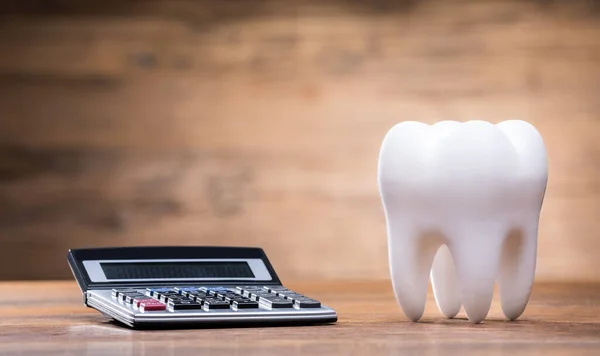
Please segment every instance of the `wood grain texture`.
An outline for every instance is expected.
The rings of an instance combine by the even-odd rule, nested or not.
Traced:
[[[0,4],[0,243],[0,279],[70,278],[65,256],[68,248],[121,245],[247,245],[264,247],[283,278],[388,278],[385,220],[377,192],[376,169],[378,149],[387,130],[401,120],[482,119],[494,122],[514,118],[528,119],[538,127],[547,144],[551,175],[540,228],[538,280],[600,280],[600,219],[600,18],[597,3],[587,1],[273,1],[65,1],[10,1]],[[18,269],[12,267],[16,259],[25,263]]]
[[[110,323],[99,313],[83,306],[80,292],[74,282],[0,282],[0,354],[5,355],[35,354],[40,355],[110,354],[129,355],[185,355],[189,354],[266,355],[327,355],[374,354],[393,355],[400,354],[429,355],[446,354],[469,355],[597,355],[600,351],[600,284],[548,284],[536,285],[526,312],[517,322],[507,322],[502,319],[499,302],[494,300],[489,318],[479,326],[469,323],[462,312],[457,319],[449,320],[440,316],[430,292],[424,318],[421,322],[413,323],[404,318],[394,299],[389,282],[331,282],[326,283],[289,283],[288,287],[317,298],[338,311],[339,321],[335,324],[319,326],[149,331],[134,331]]]

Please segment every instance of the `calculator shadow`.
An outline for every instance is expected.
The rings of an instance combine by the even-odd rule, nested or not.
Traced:
[[[287,326],[290,327],[314,326],[321,325],[334,325],[338,320],[334,320],[322,322],[308,321],[280,321],[258,322],[234,322],[230,321],[220,322],[215,322],[200,324],[192,322],[188,323],[158,323],[140,324],[128,325],[114,319],[112,320],[106,321],[106,323],[118,327],[143,331],[162,330],[202,329],[227,329],[236,328],[240,329],[249,328],[255,328],[259,327],[263,328]]]

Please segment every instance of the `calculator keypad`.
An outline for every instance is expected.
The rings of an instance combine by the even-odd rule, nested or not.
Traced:
[[[128,288],[112,289],[111,296],[119,302],[131,306],[144,312],[151,311],[162,311],[167,310],[172,312],[184,310],[202,310],[207,311],[231,309],[235,311],[241,309],[246,310],[257,309],[261,306],[266,309],[285,308],[301,309],[306,308],[321,308],[320,302],[282,286],[254,286],[238,286],[233,288],[216,286],[149,288],[142,290]]]

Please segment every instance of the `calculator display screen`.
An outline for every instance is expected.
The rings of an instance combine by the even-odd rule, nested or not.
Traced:
[[[254,278],[255,276],[247,262],[226,262],[209,261],[205,262],[155,262],[123,263],[107,262],[99,263],[107,279],[111,280],[132,279],[170,279],[193,278]]]

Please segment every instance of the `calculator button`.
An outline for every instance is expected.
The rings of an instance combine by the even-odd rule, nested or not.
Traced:
[[[245,297],[246,297],[250,298],[252,293],[257,291],[255,290],[244,290],[241,295]]]
[[[159,298],[160,302],[166,303],[168,298],[174,298],[178,299],[182,297],[180,294],[176,293],[167,293],[165,294],[160,294]]]
[[[210,297],[209,295],[203,292],[199,292],[198,294],[187,294],[187,297],[191,299],[198,300],[196,301],[201,301],[205,299],[206,298]]]
[[[162,295],[179,295],[181,294],[176,291],[172,290],[171,290],[167,292],[155,292],[155,295],[159,296]]]
[[[232,301],[232,305],[234,309],[246,309],[259,308],[259,303],[248,299],[244,300],[234,300]]]
[[[114,297],[118,297],[120,293],[134,292],[138,292],[134,289],[129,288],[125,289],[112,289],[111,292],[111,296]]]
[[[278,296],[288,299],[293,300],[297,298],[305,298],[305,296],[304,295],[292,292],[288,293],[277,293]]]
[[[184,292],[183,295],[191,299],[198,298],[202,298],[200,299],[207,297],[208,295],[207,293],[199,291],[194,291],[196,292]]]
[[[113,289],[111,292],[111,296],[118,298],[124,299],[124,294],[129,293],[136,293],[137,291],[133,289]]]
[[[143,297],[138,298],[134,298],[133,302],[134,306],[139,307],[140,307],[140,304],[145,302],[146,303],[152,303],[156,302],[156,300],[152,298],[147,298],[149,297],[144,295]]]
[[[181,294],[184,295],[193,295],[202,294],[206,294],[206,292],[203,292],[197,289],[198,290],[182,291],[181,290]]]
[[[258,301],[260,298],[260,297],[267,296],[274,296],[273,294],[265,290],[260,290],[262,291],[256,291],[252,292],[249,294],[249,298],[252,300]]]
[[[191,292],[198,291],[200,290],[196,287],[175,287],[175,290],[182,294],[185,292]]]
[[[252,301],[248,298],[244,297],[240,295],[236,295],[230,296],[232,295],[224,297],[226,298],[223,299],[231,304],[234,301]]]
[[[211,295],[214,295],[219,292],[227,292],[228,290],[227,288],[219,286],[214,286],[216,287],[201,287],[200,290],[207,293]]]
[[[208,299],[204,299],[203,305],[206,310],[223,309],[227,309],[231,308],[229,302],[214,298],[206,298]]]
[[[159,294],[172,293],[178,293],[172,288],[148,288],[146,294],[151,296],[157,298],[161,295]]]
[[[239,297],[239,295],[231,292],[226,292],[228,293],[217,293],[217,297],[224,300],[228,298]]]
[[[284,298],[277,297],[273,297],[269,298],[261,297],[259,301],[260,303],[261,304],[270,308],[292,308],[294,304],[293,303],[292,301],[284,299]]]
[[[248,291],[261,290],[264,288],[260,286],[238,286],[237,285],[236,290],[243,291]]]
[[[163,287],[159,288],[150,288],[153,292],[160,293],[166,293],[175,292],[175,289],[170,287]]]
[[[301,298],[294,300],[294,307],[299,308],[320,308],[322,304],[318,301],[313,299],[307,298]]]
[[[134,300],[134,299],[144,297],[144,298],[147,297],[143,294],[139,293],[134,293],[136,294],[129,294],[125,296],[125,303],[129,304],[133,304]]]
[[[140,303],[140,310],[144,312],[149,311],[159,311],[164,310],[166,309],[166,305],[157,301],[153,299],[152,300],[151,302],[144,302]]]
[[[193,300],[186,297],[180,296],[168,296],[168,297],[164,299],[164,303],[168,303],[178,301],[193,301]]]
[[[119,292],[117,298],[119,301],[124,302],[126,301],[127,296],[137,296],[140,294],[136,291],[131,291],[133,292]]]
[[[216,296],[210,296],[210,295],[202,299],[207,302],[223,302],[225,301],[220,298],[219,298]]]
[[[267,290],[270,292],[275,293],[281,291],[290,291],[289,289],[283,286],[264,286],[263,289]]]
[[[169,301],[168,306],[169,311],[178,310],[202,309],[202,304],[195,301],[187,300],[179,300],[177,301]]]
[[[194,298],[193,300],[199,303],[203,304],[205,300],[205,298]]]

